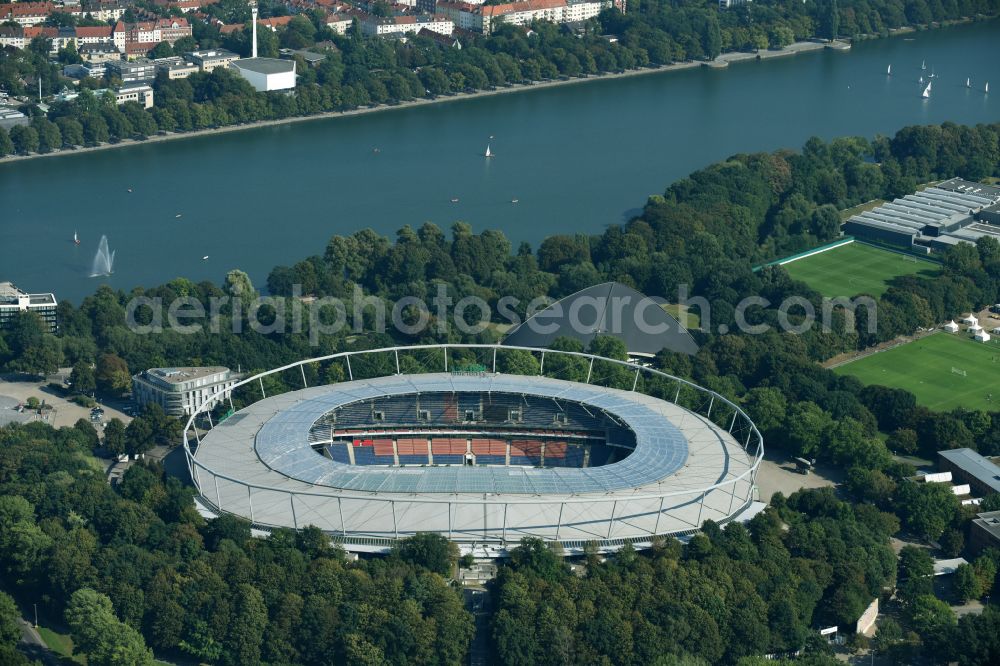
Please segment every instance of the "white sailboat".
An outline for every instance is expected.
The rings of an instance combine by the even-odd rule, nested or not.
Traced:
[[[984,88],[984,93],[988,93],[989,89],[989,84],[990,83],[986,82]]]
[[[971,79],[969,78],[967,78],[966,86],[967,88],[971,88]]]
[[[890,75],[891,77],[891,64],[889,64],[887,68],[887,75]]]
[[[494,155],[491,151],[490,143],[489,145],[488,143],[484,156],[487,158],[492,158]]]
[[[924,83],[924,79],[923,76],[920,76],[918,81],[921,85],[922,84]]]
[[[928,83],[927,87],[923,90],[922,97],[926,99],[930,97],[931,89],[931,83]]]
[[[75,231],[74,230],[73,240],[74,244],[79,245],[80,243],[77,232]]]
[[[922,60],[922,64],[921,68],[922,70],[926,70],[926,64],[925,59],[923,62]]]

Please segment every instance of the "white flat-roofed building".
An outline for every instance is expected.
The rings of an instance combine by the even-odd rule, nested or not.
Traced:
[[[152,403],[160,405],[168,415],[178,416],[191,414],[201,405],[210,399],[218,391],[224,391],[214,402],[229,398],[232,386],[242,377],[228,368],[219,366],[202,367],[153,368],[133,376],[133,398],[140,407]]]
[[[34,312],[46,323],[50,330],[54,332],[57,326],[56,310],[57,302],[53,293],[30,294],[23,291],[9,281],[0,283],[0,328],[6,328],[14,317],[21,312]]]
[[[185,78],[199,71],[199,66],[193,63],[186,61],[182,56],[173,56],[161,58],[151,61],[155,64],[157,72],[165,72],[170,80]]]
[[[141,85],[125,86],[115,91],[116,104],[121,105],[131,101],[140,104],[143,108],[148,109],[152,108],[154,104],[154,93],[152,88],[148,85]]]
[[[296,84],[296,64],[294,60],[286,60],[258,57],[240,59],[231,63],[230,67],[234,69],[258,91],[273,91],[293,89]]]
[[[234,69],[258,91],[277,91],[294,89],[296,84],[296,64],[294,60],[285,60],[263,57],[258,57],[257,38],[258,9],[255,3],[251,8],[252,37],[251,35],[252,57],[232,61],[229,66]]]

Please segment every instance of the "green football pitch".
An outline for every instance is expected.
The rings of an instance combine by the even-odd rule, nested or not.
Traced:
[[[964,331],[957,334],[939,333],[881,352],[864,357],[836,368],[838,374],[853,375],[866,384],[874,384],[908,390],[916,396],[918,403],[931,409],[943,411],[958,407],[996,411],[1000,406],[1000,344],[995,340],[985,343],[974,342]]]
[[[882,295],[888,288],[890,281],[897,276],[917,273],[928,276],[936,275],[938,271],[937,265],[932,262],[854,242],[815,255],[794,261],[783,266],[793,279],[801,280],[826,297],[851,297],[864,293],[877,297]]]

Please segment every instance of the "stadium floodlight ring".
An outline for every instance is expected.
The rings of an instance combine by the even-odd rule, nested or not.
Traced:
[[[300,361],[245,378],[230,389],[217,391],[190,416],[184,432],[184,453],[201,504],[211,512],[241,516],[260,529],[318,527],[352,551],[384,551],[396,540],[419,532],[436,531],[468,547],[473,545],[500,553],[525,536],[536,536],[577,553],[590,541],[602,550],[615,550],[628,541],[642,547],[657,536],[693,533],[707,518],[723,524],[744,512],[753,503],[756,475],[763,456],[763,438],[751,419],[733,401],[691,382],[636,364],[583,353],[494,345],[442,344],[392,347],[339,353]],[[635,451],[621,461],[600,467],[542,468],[514,466],[358,466],[338,463],[317,453],[311,429],[334,408],[354,402],[434,393],[517,394],[570,402],[600,410],[635,433]],[[306,365],[343,363],[345,382],[308,387]],[[538,375],[500,373],[509,351],[531,354],[538,361]],[[405,373],[399,359],[421,353],[433,355],[442,372]],[[282,373],[301,379],[303,388],[268,397],[265,378]],[[450,356],[473,355],[484,362],[473,372],[448,366]],[[564,368],[573,363],[585,381],[570,381],[551,376],[553,367]],[[231,414],[222,423],[212,424],[211,407],[228,401]],[[233,409],[233,390],[250,403],[238,411]],[[447,435],[448,424],[438,422],[434,428]],[[470,429],[451,424],[456,434]],[[354,376],[365,365],[365,379]]]

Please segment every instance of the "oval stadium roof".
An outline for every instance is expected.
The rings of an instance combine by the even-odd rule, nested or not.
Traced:
[[[599,335],[608,335],[622,340],[631,355],[652,356],[665,348],[669,351],[694,355],[698,350],[697,343],[686,329],[660,306],[661,302],[621,283],[609,282],[589,287],[563,298],[537,313],[510,331],[503,341],[505,345],[548,348],[557,337],[568,337],[578,340],[587,348],[592,340]]]

